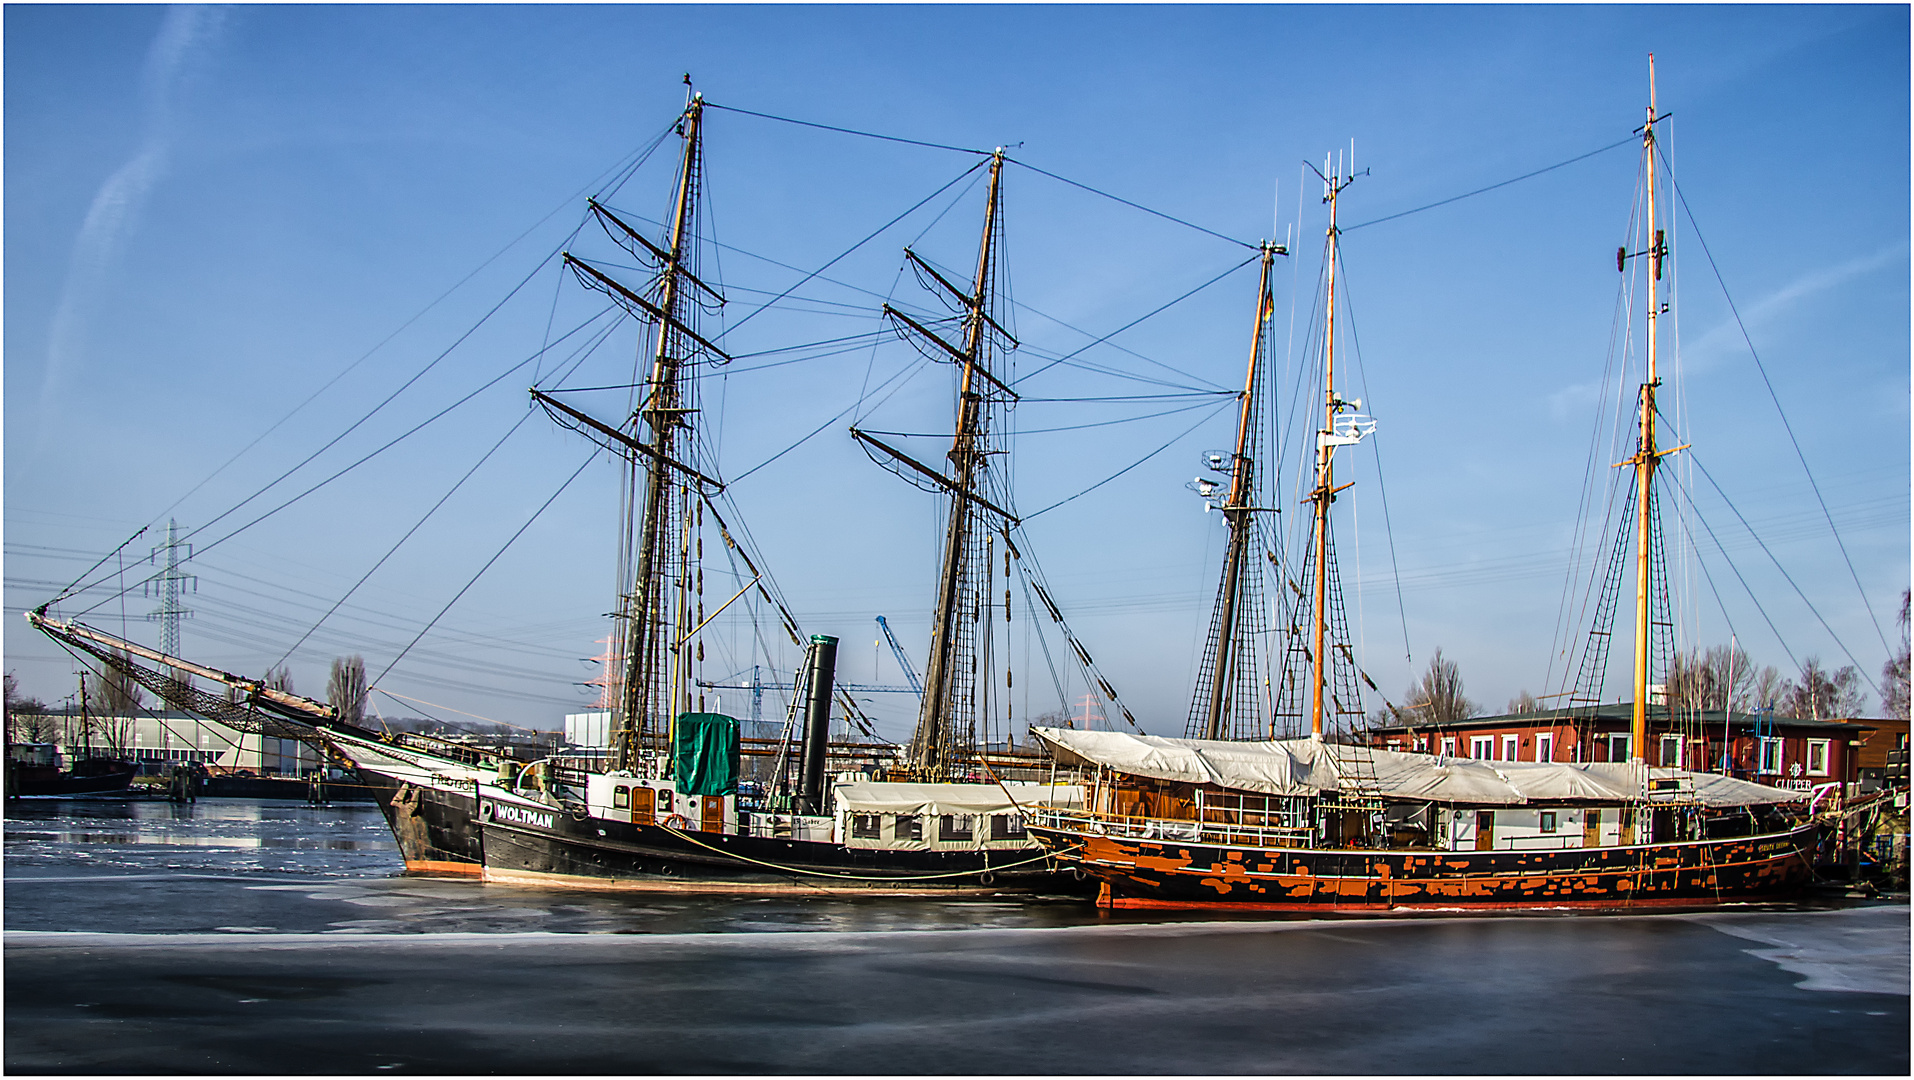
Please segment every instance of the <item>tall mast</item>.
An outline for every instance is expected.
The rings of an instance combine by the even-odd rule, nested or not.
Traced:
[[[1247,549],[1252,524],[1255,463],[1250,452],[1251,425],[1257,422],[1259,362],[1263,351],[1266,325],[1272,309],[1271,273],[1274,257],[1283,251],[1281,246],[1266,241],[1262,246],[1261,272],[1251,352],[1239,413],[1239,423],[1232,461],[1230,486],[1226,503],[1221,509],[1230,532],[1218,602],[1216,648],[1210,682],[1204,737],[1215,740],[1224,738],[1233,680],[1233,653],[1244,554]]]
[[[1000,205],[1000,178],[1005,153],[999,148],[990,161],[986,213],[971,295],[962,298],[967,309],[956,430],[948,456],[956,471],[950,490],[950,506],[923,698],[911,756],[912,770],[920,777],[933,778],[946,775],[954,680],[974,676],[955,663],[961,619],[969,609],[962,588],[970,556],[979,470],[984,463],[988,420],[983,383],[998,384],[984,364],[983,348],[986,340],[994,244]]]
[[[1320,740],[1323,732],[1324,698],[1329,663],[1326,645],[1328,618],[1327,601],[1329,505],[1334,501],[1333,452],[1337,444],[1336,418],[1345,405],[1335,392],[1335,291],[1339,249],[1338,206],[1340,191],[1354,180],[1338,168],[1327,177],[1325,199],[1329,206],[1327,237],[1324,402],[1324,424],[1317,437],[1317,483],[1308,500],[1314,504],[1313,542],[1314,584],[1311,659],[1311,737]]]
[[[1661,230],[1657,226],[1657,181],[1655,139],[1657,116],[1653,55],[1649,55],[1650,97],[1645,125],[1642,130],[1646,181],[1646,229],[1649,240],[1649,301],[1647,309],[1646,380],[1640,388],[1638,449],[1633,461],[1636,472],[1636,598],[1634,636],[1633,705],[1630,733],[1630,759],[1634,764],[1646,761],[1650,628],[1651,555],[1653,502],[1650,496],[1659,455],[1656,448],[1655,395],[1658,384],[1658,320],[1665,249]]]
[[[672,521],[686,508],[672,506],[678,492],[667,462],[682,460],[676,449],[690,429],[692,413],[682,402],[679,305],[681,269],[695,206],[701,145],[702,97],[692,93],[680,125],[683,153],[668,250],[657,285],[659,320],[646,397],[633,420],[641,418],[649,425],[652,453],[646,468],[645,495],[637,537],[638,562],[625,603],[623,684],[614,766],[622,770],[632,766],[640,741],[654,733],[653,706],[663,706],[665,723],[679,710],[681,696],[689,681],[667,654],[676,652],[675,630],[666,614],[668,575],[662,572],[672,556]],[[660,701],[656,694],[663,664],[671,663],[665,697]],[[675,586],[681,590],[688,584],[681,580]]]

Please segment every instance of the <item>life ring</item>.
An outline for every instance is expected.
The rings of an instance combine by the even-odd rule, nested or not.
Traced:
[[[978,880],[981,885],[987,887],[994,885],[996,879],[994,873],[986,871],[979,875]]]
[[[687,818],[680,814],[674,813],[667,817],[663,823],[666,828],[681,831],[689,831],[690,823]]]

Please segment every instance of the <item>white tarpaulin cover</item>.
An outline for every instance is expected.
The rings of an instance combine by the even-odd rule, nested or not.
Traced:
[[[1092,764],[1139,776],[1281,795],[1305,795],[1347,788],[1394,798],[1489,806],[1568,800],[1631,801],[1644,796],[1641,767],[1623,763],[1518,763],[1442,757],[1300,739],[1226,742],[1067,729],[1033,728],[1064,764]],[[1806,793],[1769,787],[1718,775],[1657,768],[1649,770],[1652,781],[1674,781],[1677,795],[1698,797],[1705,805],[1721,807],[1799,801]]]
[[[1044,728],[1031,730],[1049,743],[1060,762],[1099,764],[1128,773],[1159,779],[1220,786],[1280,795],[1304,795],[1337,788],[1337,777],[1320,744],[1307,740],[1238,742],[1180,739],[1112,732]]]

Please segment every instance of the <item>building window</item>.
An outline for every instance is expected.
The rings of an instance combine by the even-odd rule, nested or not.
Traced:
[[[1492,736],[1471,736],[1470,741],[1471,748],[1470,757],[1480,760],[1488,760],[1493,758],[1493,746],[1494,740]]]
[[[1784,761],[1783,740],[1779,738],[1762,738],[1760,742],[1758,771],[1763,774],[1773,775],[1781,773]]]
[[[1809,776],[1825,776],[1829,774],[1830,739],[1809,739],[1807,743],[1807,756],[1806,771]]]
[[[1536,738],[1536,751],[1535,760],[1539,762],[1552,762],[1554,758],[1554,744],[1555,738],[1553,732],[1538,734]]]
[[[941,815],[938,838],[942,841],[970,841],[974,839],[973,818],[969,815]]]
[[[1539,830],[1544,833],[1554,833],[1557,828],[1557,811],[1541,811],[1539,815]]]
[[[1457,745],[1455,737],[1446,737],[1441,740],[1441,756],[1455,758]]]
[[[922,820],[914,815],[898,815],[895,819],[893,826],[893,838],[897,840],[921,841],[923,837]]]
[[[1628,761],[1630,757],[1629,750],[1630,736],[1625,734],[1612,734],[1608,736],[1609,746],[1609,761],[1616,763]]]
[[[1517,735],[1510,734],[1501,736],[1502,761],[1514,761],[1518,759],[1518,750],[1519,740]]]
[[[1660,739],[1660,759],[1659,764],[1663,767],[1681,767],[1682,761],[1682,747],[1683,737],[1678,734],[1663,734]]]
[[[1388,740],[1388,748],[1392,751],[1400,751],[1402,747],[1401,739],[1397,738],[1392,738]]]
[[[881,815],[875,814],[852,814],[851,832],[852,838],[867,839],[879,839]]]

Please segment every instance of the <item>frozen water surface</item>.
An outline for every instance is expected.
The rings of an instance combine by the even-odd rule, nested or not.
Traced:
[[[1908,909],[1752,910],[1692,915],[1266,921],[1113,917],[1076,902],[852,900],[603,895],[406,877],[376,809],[219,801],[186,805],[67,799],[9,805],[5,829],[6,1067],[11,1072],[185,1072],[1520,1073],[1908,1073]]]

